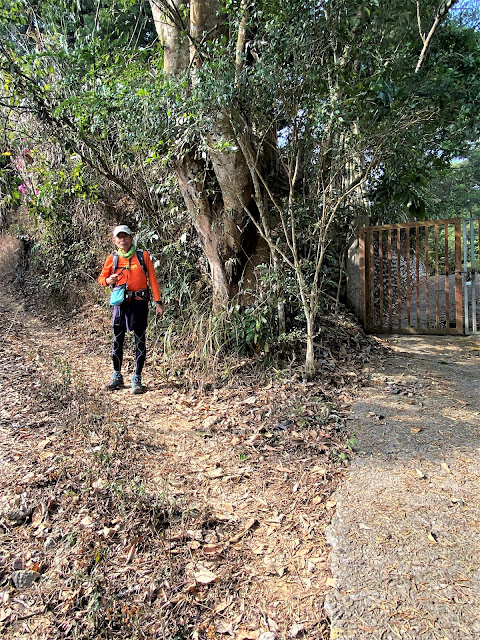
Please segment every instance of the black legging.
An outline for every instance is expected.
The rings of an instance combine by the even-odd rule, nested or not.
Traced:
[[[113,328],[113,341],[112,356],[114,371],[119,372],[121,371],[123,359],[123,348],[126,330],[114,325]],[[140,334],[135,333],[136,358],[135,371],[135,375],[141,375],[146,358],[146,336],[145,331]]]

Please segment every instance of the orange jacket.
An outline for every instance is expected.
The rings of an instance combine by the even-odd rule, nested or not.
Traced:
[[[121,273],[116,284],[127,284],[127,291],[137,291],[147,288],[147,277],[138,260],[135,253],[130,260],[126,258],[118,257],[118,265],[115,273]],[[150,284],[155,302],[161,301],[161,294],[152,261],[147,251],[143,251],[145,265],[148,273],[148,280]],[[106,280],[113,272],[113,256],[111,253],[107,258],[104,264],[101,272],[98,278],[98,282],[103,286],[108,286]],[[125,270],[120,270],[125,267]]]

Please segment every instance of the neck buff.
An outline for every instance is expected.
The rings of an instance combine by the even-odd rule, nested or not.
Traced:
[[[120,249],[118,248],[117,250],[118,254],[120,257],[129,259],[134,255],[136,248],[135,244],[132,244],[132,245],[128,252],[124,252]]]

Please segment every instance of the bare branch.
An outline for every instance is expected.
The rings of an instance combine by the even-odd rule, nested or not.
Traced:
[[[241,17],[239,25],[236,48],[235,67],[235,84],[238,85],[240,76],[244,63],[243,55],[244,55],[246,39],[246,25],[248,16],[247,5],[247,0],[242,0],[241,7]]]
[[[423,32],[421,21],[420,6],[420,0],[417,0],[416,4],[417,14],[417,20],[419,31],[419,33],[423,43],[425,43],[425,35]]]
[[[438,27],[443,19],[448,14],[449,10],[460,0],[444,0],[438,8],[434,22],[426,38],[421,34],[424,44],[416,66],[415,73],[418,73],[422,67],[432,40]],[[419,8],[417,2],[417,11]]]

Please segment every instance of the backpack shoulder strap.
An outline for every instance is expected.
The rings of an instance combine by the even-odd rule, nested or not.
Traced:
[[[115,252],[112,252],[112,253],[113,262],[112,267],[113,272],[114,274],[118,266],[118,262],[119,258],[118,254],[115,250]]]
[[[140,264],[140,265],[147,276],[148,276],[148,272],[145,264],[144,255],[144,250],[138,249],[136,251],[136,256]]]

